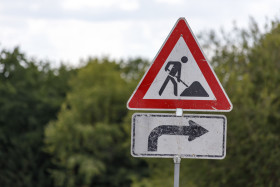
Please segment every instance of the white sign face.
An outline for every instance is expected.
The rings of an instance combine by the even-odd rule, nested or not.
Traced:
[[[183,158],[219,159],[223,159],[226,154],[226,123],[227,125],[226,117],[222,115],[189,115],[177,116],[172,114],[154,113],[135,113],[132,118],[132,125],[131,154],[135,157],[162,157],[171,158],[177,155]]]
[[[144,97],[144,99],[170,99],[193,100],[216,100],[216,99],[207,82],[204,77],[187,45],[182,36],[181,36],[155,78]],[[182,57],[186,57],[186,62],[182,63],[181,60]],[[189,94],[184,94],[187,90]],[[176,95],[175,96],[174,91],[177,91]],[[174,90],[174,86],[176,86],[176,90]]]

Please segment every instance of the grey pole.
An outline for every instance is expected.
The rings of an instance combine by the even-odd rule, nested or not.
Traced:
[[[174,162],[174,187],[179,187],[179,181],[180,169],[180,165],[181,159],[179,155],[177,155],[173,158]],[[183,116],[183,109],[179,108],[177,108],[176,111],[176,116]]]
[[[180,168],[180,164],[181,158],[178,156],[176,156],[173,158],[174,162],[174,187],[179,187],[179,182]]]

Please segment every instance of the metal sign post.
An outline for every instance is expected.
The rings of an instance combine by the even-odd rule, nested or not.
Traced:
[[[179,187],[179,183],[180,169],[180,164],[181,160],[180,156],[176,156],[173,158],[174,162],[174,187]]]
[[[176,155],[178,156],[176,156],[173,158],[174,162],[174,187],[179,187],[179,183],[180,171],[180,164],[181,160],[180,156]],[[183,114],[183,110],[181,108],[177,108],[176,111],[176,116],[182,116]]]

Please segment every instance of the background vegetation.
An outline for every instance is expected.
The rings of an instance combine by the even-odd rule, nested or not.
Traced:
[[[17,48],[11,51],[3,49],[0,54],[0,186],[79,186],[83,187],[98,186],[132,186],[136,187],[163,186],[173,186],[173,159],[151,159],[133,158],[130,154],[130,119],[133,112],[126,110],[126,103],[149,64],[146,60],[140,58],[123,61],[116,61],[105,58],[89,58],[83,66],[76,68],[70,68],[63,65],[55,69],[50,67],[50,62],[43,62],[28,58]],[[280,26],[279,21],[273,21],[260,29],[252,19],[248,30],[235,28],[229,33],[218,34],[211,32],[201,38],[205,50],[211,54],[210,59],[215,71],[232,102],[234,106],[232,112],[224,114],[228,117],[227,154],[225,160],[206,160],[186,159],[182,160],[181,169],[180,186],[280,186],[280,180],[280,93],[279,83],[280,79]]]

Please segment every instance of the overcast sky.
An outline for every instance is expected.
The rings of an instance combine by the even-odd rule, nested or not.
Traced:
[[[30,57],[34,57],[41,60],[49,60],[58,65],[60,61],[75,65],[82,59],[92,56],[100,57],[106,55],[116,59],[141,56],[152,60],[155,56],[179,17],[185,17],[193,31],[195,35],[211,29],[218,30],[222,27],[226,29],[231,28],[234,20],[240,28],[247,26],[249,21],[249,16],[253,17],[260,25],[265,23],[266,17],[270,20],[276,17],[280,18],[280,0],[187,0],[0,0],[0,48],[6,48],[11,49],[17,46]]]

